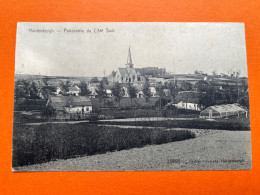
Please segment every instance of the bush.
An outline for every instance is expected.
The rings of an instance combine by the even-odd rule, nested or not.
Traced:
[[[230,130],[236,131],[241,130],[250,130],[250,122],[248,118],[243,119],[241,117],[240,119],[236,119],[228,120],[222,119],[214,121],[211,121],[203,119],[182,120],[173,120],[153,121],[106,121],[104,122],[100,121],[101,124],[117,125],[138,126],[155,127],[176,128],[182,128],[203,129],[209,129]]]
[[[196,137],[194,133],[185,130],[181,131],[170,131],[159,129],[142,129],[130,128],[124,129],[116,127],[98,126],[94,124],[78,123],[80,124],[44,124],[37,126],[17,125],[19,124],[14,125],[13,134],[13,167],[26,165],[46,162],[57,159],[66,159],[79,156],[88,155],[92,155],[101,153],[105,153],[109,151],[115,151],[133,148],[153,144],[159,144],[188,139]]]

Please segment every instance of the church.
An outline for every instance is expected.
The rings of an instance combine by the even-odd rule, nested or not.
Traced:
[[[141,75],[139,71],[137,72],[132,61],[131,53],[130,46],[128,52],[127,63],[125,64],[125,68],[118,68],[115,74],[111,76],[114,83],[116,82],[121,83],[141,83],[145,82],[145,77]]]

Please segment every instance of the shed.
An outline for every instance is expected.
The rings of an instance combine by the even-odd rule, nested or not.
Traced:
[[[248,117],[248,110],[237,103],[233,103],[235,104],[227,104],[211,106],[207,108],[200,112],[200,118],[222,118],[237,117]]]

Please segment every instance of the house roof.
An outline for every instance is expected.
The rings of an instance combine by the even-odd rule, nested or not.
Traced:
[[[54,96],[56,97],[51,97],[50,102],[53,107],[57,110],[62,110],[65,108],[63,107],[68,107],[73,106],[71,107],[80,106],[91,106],[92,104],[89,98],[88,98],[84,96]]]
[[[80,91],[79,88],[78,88],[74,86],[70,86],[72,87],[68,87],[69,91]]]
[[[47,105],[47,107],[50,102],[51,106],[57,110],[63,110],[67,102],[66,97],[67,96],[59,96],[55,97],[51,97],[50,101],[48,101]]]
[[[72,106],[90,106],[92,105],[90,99],[88,97],[82,96],[72,96]]]

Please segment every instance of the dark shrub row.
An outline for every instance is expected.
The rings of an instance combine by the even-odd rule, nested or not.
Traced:
[[[13,131],[13,167],[26,165],[46,162],[57,159],[66,159],[79,156],[88,155],[92,155],[101,153],[105,153],[109,151],[115,151],[145,146],[151,144],[159,144],[188,139],[195,137],[194,133],[187,131],[168,131],[160,129],[139,129],[133,128],[123,129],[115,127],[109,127],[93,125],[84,123],[78,124],[47,124],[36,126],[15,125]]]
[[[235,131],[240,130],[250,130],[250,124],[249,119],[235,119],[229,120],[221,119],[223,120],[212,121],[201,119],[195,119],[191,120],[174,120],[154,121],[118,121],[104,122],[100,121],[98,122],[104,124],[117,125],[138,126],[158,127],[175,128],[184,128],[203,129],[212,129],[227,130],[231,130]]]
[[[154,117],[158,116],[158,111],[155,109],[139,109],[133,110],[135,109],[128,110],[110,109],[108,110],[101,110],[101,112],[99,114],[107,116],[113,116],[111,117],[118,119],[129,118],[138,117]]]
[[[109,118],[122,119],[127,118],[131,118],[154,117],[166,117],[185,118],[199,118],[199,112],[193,111],[187,111],[187,113],[184,113],[183,109],[177,110],[163,110],[159,111],[156,109],[136,109],[130,108],[132,109],[102,109],[98,114],[103,116],[103,115],[108,117]]]

